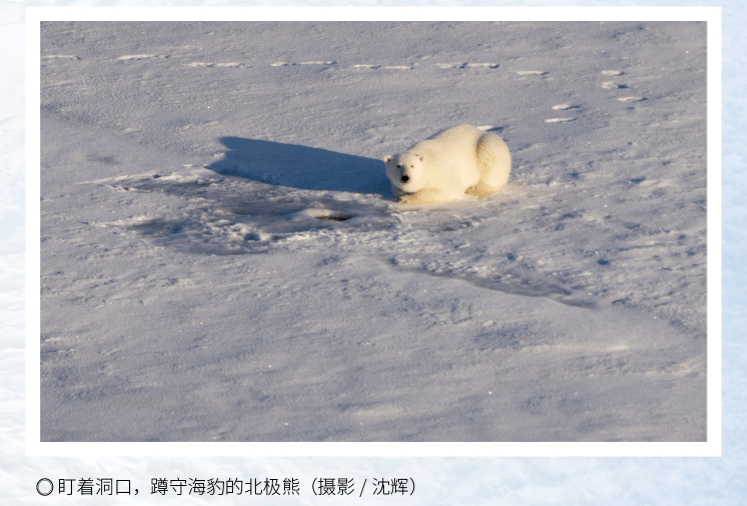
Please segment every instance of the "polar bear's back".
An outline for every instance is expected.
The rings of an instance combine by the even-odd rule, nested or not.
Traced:
[[[475,153],[477,148],[477,143],[484,132],[474,126],[467,124],[455,126],[435,134],[427,139],[414,145],[411,150],[418,147],[433,151],[442,156],[448,152],[465,153]]]
[[[464,124],[440,132],[412,146],[408,151],[424,155],[428,169],[428,177],[443,184],[456,185],[465,188],[476,184],[480,178],[480,169],[477,158],[477,148],[480,137],[485,133],[473,126]]]

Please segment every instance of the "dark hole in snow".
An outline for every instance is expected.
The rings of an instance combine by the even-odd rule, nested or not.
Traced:
[[[331,215],[327,216],[318,216],[317,219],[322,220],[344,221],[348,220],[348,219],[352,218],[352,216],[344,215]]]

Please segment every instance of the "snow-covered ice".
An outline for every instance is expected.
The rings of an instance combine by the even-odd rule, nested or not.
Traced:
[[[706,431],[706,29],[700,22],[306,23],[141,23],[52,22],[41,25],[41,441],[705,441]],[[416,208],[395,204],[380,159],[444,128],[467,122],[501,134],[515,159],[509,186],[491,197]]]

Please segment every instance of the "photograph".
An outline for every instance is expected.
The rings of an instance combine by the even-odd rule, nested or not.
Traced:
[[[707,141],[707,33],[705,21],[43,21],[40,27],[40,442],[707,442],[707,308]]]

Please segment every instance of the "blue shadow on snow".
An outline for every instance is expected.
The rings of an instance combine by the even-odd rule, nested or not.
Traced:
[[[360,193],[375,193],[391,197],[391,186],[386,175],[383,161],[311,147],[235,137],[224,137],[219,140],[228,148],[223,159],[210,165],[210,169],[223,174],[248,178],[270,184],[317,190],[324,190]]]

